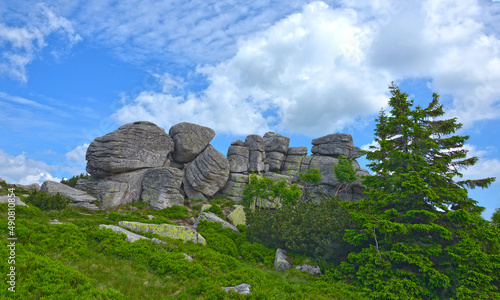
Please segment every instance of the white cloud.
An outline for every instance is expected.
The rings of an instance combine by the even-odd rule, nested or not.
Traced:
[[[372,151],[374,150],[370,149],[370,146],[373,146],[379,148],[380,146],[378,142],[374,141],[370,142],[372,143],[362,145],[360,148],[363,150],[368,151]]]
[[[4,73],[13,78],[22,82],[27,82],[27,73],[26,66],[32,62],[47,45],[46,38],[50,36],[62,36],[67,40],[66,45],[60,49],[54,49],[50,52],[57,58],[66,47],[71,47],[82,39],[74,30],[70,22],[66,19],[58,16],[47,6],[39,3],[33,6],[27,18],[22,26],[10,26],[5,23],[0,23],[0,49],[1,54],[0,67],[0,73]]]
[[[58,167],[48,165],[44,162],[32,160],[27,158],[25,152],[17,156],[11,156],[0,149],[0,176],[8,183],[13,183],[28,184],[37,183],[41,184],[47,180],[55,181],[59,182],[61,179],[52,176],[50,172],[59,169]]]
[[[365,60],[365,51],[370,42],[371,30],[358,23],[355,10],[333,9],[321,2],[316,2],[304,7],[301,13],[291,15],[263,31],[255,33],[252,37],[239,42],[238,51],[235,56],[216,65],[199,66],[196,72],[205,76],[210,84],[200,96],[191,95],[184,97],[152,91],[144,91],[115,114],[114,118],[120,122],[128,122],[140,119],[149,120],[167,127],[182,121],[190,121],[210,126],[218,132],[239,134],[262,133],[273,127],[286,131],[310,135],[324,134],[354,123],[358,115],[370,114],[379,110],[386,103],[385,90],[390,80],[385,73],[370,69]]]
[[[481,179],[489,177],[496,177],[497,179],[494,184],[498,184],[500,181],[500,160],[496,158],[486,158],[491,154],[494,149],[486,149],[482,150],[473,145],[465,144],[464,149],[468,150],[467,157],[478,157],[478,161],[475,165],[468,168],[460,171],[464,175],[463,179]]]
[[[75,162],[79,165],[84,166],[86,165],[86,161],[85,157],[87,149],[89,145],[90,144],[84,143],[83,145],[79,146],[78,146],[74,149],[70,151],[65,154],[66,158],[70,161]]]

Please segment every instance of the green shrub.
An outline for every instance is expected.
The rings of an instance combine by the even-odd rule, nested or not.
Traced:
[[[273,212],[268,210],[252,211],[247,211],[247,237],[250,242],[257,241],[271,248],[283,248],[298,254],[304,254],[312,258],[333,262],[339,261],[345,258],[354,247],[343,241],[344,229],[355,228],[355,223],[347,212],[339,204],[339,200],[331,197],[322,199],[319,204],[308,202],[299,202],[296,206],[285,205]]]
[[[75,187],[78,180],[81,179],[89,179],[91,176],[89,174],[85,174],[81,173],[80,175],[76,175],[67,180],[66,180],[63,178],[60,182],[67,185],[71,187]]]
[[[156,212],[154,213],[157,215],[162,216],[166,218],[173,219],[177,219],[188,218],[189,216],[189,211],[187,207],[183,206],[174,205],[174,206],[163,209]]]
[[[210,212],[211,212],[217,215],[222,216],[223,214],[223,212],[220,206],[216,204],[211,204],[211,207],[207,210],[205,211]]]
[[[44,192],[34,190],[30,194],[25,200],[30,203],[42,210],[46,211],[51,210],[61,210],[65,208],[69,204],[70,200],[64,197],[60,194],[51,195]]]

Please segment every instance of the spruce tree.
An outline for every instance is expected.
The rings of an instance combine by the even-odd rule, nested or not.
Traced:
[[[379,146],[364,152],[374,175],[366,177],[363,182],[368,188],[364,191],[367,197],[358,202],[345,204],[351,214],[358,222],[363,230],[347,230],[344,236],[350,243],[363,246],[363,251],[349,254],[349,261],[342,264],[342,269],[350,278],[359,280],[370,292],[373,298],[388,299],[422,298],[427,299],[457,297],[485,298],[498,296],[498,275],[500,271],[500,235],[498,229],[479,216],[484,209],[468,196],[467,188],[488,187],[496,178],[489,178],[478,180],[454,180],[462,177],[461,170],[477,163],[477,157],[466,158],[467,151],[463,147],[469,136],[451,135],[462,126],[455,118],[443,120],[437,118],[444,115],[443,105],[439,104],[439,96],[435,93],[428,107],[413,106],[413,101],[393,83],[389,88],[392,95],[389,102],[390,112],[382,111],[376,120],[375,139]]]

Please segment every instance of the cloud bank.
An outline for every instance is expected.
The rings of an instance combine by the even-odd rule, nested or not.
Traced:
[[[200,92],[184,91],[184,95],[163,90],[145,90],[132,99],[123,98],[124,106],[113,115],[114,120],[123,123],[142,119],[152,121],[167,127],[184,120],[210,126],[218,132],[234,134],[262,133],[270,129],[312,136],[334,132],[362,123],[364,117],[373,117],[387,102],[387,87],[391,80],[400,81],[411,78],[427,80],[430,89],[453,100],[445,108],[449,116],[457,116],[467,127],[480,120],[496,119],[500,118],[500,40],[490,29],[492,12],[479,2],[473,0],[461,1],[442,0],[438,1],[410,1],[397,5],[391,1],[361,2],[344,1],[343,7],[331,7],[323,2],[314,2],[304,6],[302,10],[275,23],[271,26],[239,40],[235,56],[216,64],[199,65],[195,72],[207,79],[208,87]]]
[[[57,58],[66,48],[70,48],[81,40],[80,35],[76,34],[70,21],[63,17],[57,16],[52,9],[44,4],[39,3],[33,6],[28,16],[23,17],[19,25],[11,26],[4,22],[0,22],[0,72],[16,80],[26,83],[28,78],[26,66],[34,60],[48,44],[47,39],[50,37],[61,37],[65,40],[63,47],[56,47],[52,49],[51,54]]]

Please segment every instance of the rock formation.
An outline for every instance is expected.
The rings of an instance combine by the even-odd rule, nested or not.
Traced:
[[[284,179],[290,183],[300,183],[299,174],[313,168],[319,168],[322,178],[319,184],[307,188],[306,194],[315,199],[334,193],[339,183],[334,173],[334,166],[338,164],[338,157],[342,155],[351,158],[359,176],[366,176],[368,172],[360,168],[355,159],[361,156],[360,148],[354,146],[352,137],[348,134],[336,133],[313,139],[312,155],[308,155],[308,147],[290,147],[290,138],[269,131],[263,136],[253,134],[246,137],[244,143],[241,139],[231,143],[225,156],[209,144],[216,134],[211,128],[184,122],[171,127],[168,134],[161,128],[150,122],[134,122],[121,126],[116,130],[94,140],[87,150],[87,170],[92,176],[89,180],[79,179],[76,188],[87,192],[101,202],[101,208],[106,209],[119,205],[139,201],[147,202],[154,208],[161,209],[176,205],[183,205],[184,198],[207,200],[214,196],[226,196],[237,202],[243,201],[243,191],[249,180],[248,176],[252,173],[273,178],[277,180]],[[357,200],[363,197],[364,186],[358,181],[347,191],[339,196],[347,200]],[[268,207],[275,207],[280,204],[271,200],[262,204]]]

